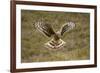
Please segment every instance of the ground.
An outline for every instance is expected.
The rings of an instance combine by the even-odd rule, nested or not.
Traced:
[[[90,22],[90,14],[88,13],[80,13],[64,12],[52,12],[42,11],[22,10],[21,13],[21,62],[37,62],[54,61],[62,61],[79,60],[86,60],[90,58],[90,27],[89,28]],[[75,23],[76,25],[76,27],[72,30],[64,34],[64,36],[62,36],[62,39],[66,42],[66,46],[64,48],[57,50],[51,50],[44,47],[44,44],[50,40],[51,38],[48,37],[39,32],[34,26],[34,22],[41,18],[43,18],[46,22],[51,24],[52,25],[54,30],[57,31],[59,30],[64,23],[71,21]]]

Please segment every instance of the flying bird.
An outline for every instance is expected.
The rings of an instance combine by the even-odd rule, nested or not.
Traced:
[[[61,29],[59,31],[55,32],[52,27],[51,24],[47,23],[43,21],[39,20],[40,21],[35,22],[35,26],[37,30],[49,37],[52,37],[52,39],[46,43],[45,44],[46,47],[54,49],[60,48],[64,46],[66,42],[64,42],[61,38],[64,34],[64,33],[69,31],[73,29],[75,27],[75,23],[73,22],[66,22],[66,23],[62,25]]]

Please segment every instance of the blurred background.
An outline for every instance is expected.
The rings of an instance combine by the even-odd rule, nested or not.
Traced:
[[[88,13],[80,13],[64,12],[56,12],[42,11],[26,10],[21,10],[21,62],[37,62],[54,61],[60,61],[77,60],[84,60],[89,59],[90,55],[90,37],[90,26],[89,28],[90,22],[90,14]],[[44,44],[53,38],[47,37],[41,33],[34,27],[34,23],[38,21],[37,20],[41,19],[42,18],[43,18],[45,22],[51,24],[54,30],[55,31],[56,31],[60,30],[61,26],[67,22],[71,21],[75,23],[76,25],[76,26],[73,30],[64,33],[64,36],[60,37],[66,42],[66,46],[65,44],[64,48],[57,50],[50,50],[44,47]]]

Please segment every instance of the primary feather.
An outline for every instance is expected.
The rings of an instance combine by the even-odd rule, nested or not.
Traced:
[[[56,33],[54,31],[50,24],[46,23],[43,22],[43,21],[39,21],[35,23],[36,28],[41,32],[48,36],[49,37],[50,37]]]
[[[60,34],[63,35],[65,31],[66,32],[67,32],[75,27],[75,23],[71,22],[67,22],[69,23],[65,23],[62,27],[60,31]]]

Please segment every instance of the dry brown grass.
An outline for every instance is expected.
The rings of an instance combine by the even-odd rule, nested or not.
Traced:
[[[36,62],[53,61],[60,61],[77,60],[85,60],[90,58],[90,44],[89,46],[90,42],[89,42],[90,40],[89,28],[90,20],[89,22],[90,18],[89,20],[90,15],[87,13],[79,13],[63,12],[53,12],[37,11],[32,11],[22,10],[21,13],[21,22],[22,20],[21,25],[21,61],[24,62]],[[44,47],[44,43],[48,42],[51,38],[49,38],[45,36],[36,30],[33,25],[34,21],[36,21],[41,18],[44,18],[46,22],[47,22],[51,24],[52,24],[52,25],[55,30],[55,31],[59,30],[63,23],[64,24],[66,22],[71,21],[75,22],[76,26],[73,30],[66,33],[64,35],[62,38],[66,43],[66,46],[64,48],[54,51],[55,50],[50,50]]]

